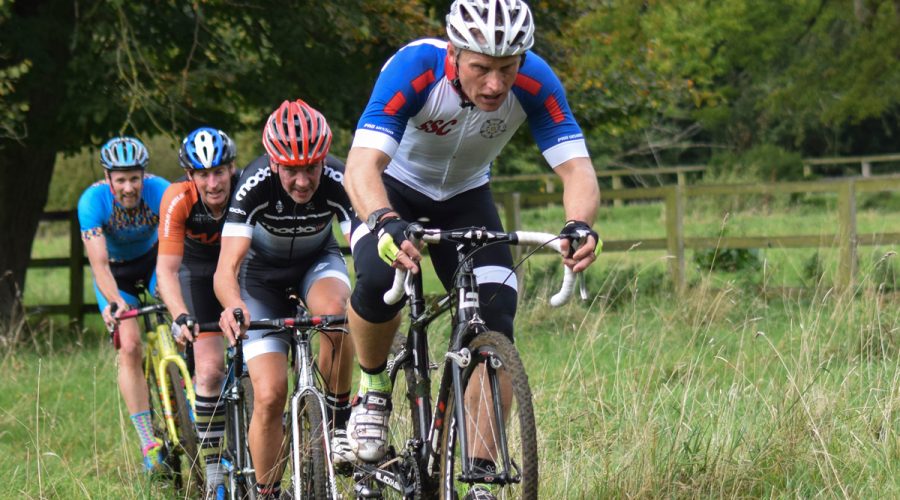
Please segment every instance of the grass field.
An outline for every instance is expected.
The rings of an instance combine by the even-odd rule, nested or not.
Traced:
[[[548,256],[531,260],[527,293],[517,318],[517,344],[530,375],[538,421],[542,498],[700,498],[813,497],[900,498],[900,309],[896,292],[884,287],[877,261],[895,266],[894,246],[860,248],[860,273],[856,289],[840,291],[830,288],[837,258],[829,251],[820,251],[819,275],[809,276],[808,263],[817,250],[770,249],[759,253],[764,266],[752,271],[721,273],[691,267],[691,288],[678,300],[664,283],[665,260],[658,252],[635,252],[604,255],[590,274],[593,301],[553,310],[546,305]],[[102,335],[93,329],[74,334],[44,322],[33,338],[10,347],[11,331],[0,339],[0,478],[0,498],[103,498],[171,496],[148,482],[139,471],[136,440],[115,385],[115,359]],[[727,217],[710,210],[691,213],[689,235],[716,235],[724,225],[729,234],[830,234],[836,231],[829,210],[801,206],[772,213],[749,211]],[[651,204],[604,210],[598,226],[607,239],[661,236],[661,206]],[[28,301],[65,300],[62,278],[49,272],[44,276],[29,274]],[[859,210],[859,232],[900,232],[898,212],[873,208]],[[558,230],[559,209],[527,212],[525,224],[529,229]],[[35,252],[47,252],[62,236],[49,231]],[[803,293],[771,293],[767,289],[808,284]]]

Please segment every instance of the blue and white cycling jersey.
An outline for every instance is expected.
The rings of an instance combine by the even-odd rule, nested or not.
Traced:
[[[378,149],[392,158],[386,173],[438,202],[489,182],[490,165],[526,118],[539,148],[550,166],[554,168],[573,158],[589,156],[582,132],[571,113],[562,84],[545,61],[529,51],[508,97],[497,111],[487,112],[471,106],[461,107],[462,99],[451,83],[456,71],[447,58],[447,42],[436,39],[423,39],[411,43],[398,51],[384,66],[356,131],[352,146]]]
[[[115,200],[109,184],[106,180],[96,182],[85,190],[78,203],[78,216],[83,239],[87,239],[103,234],[106,239],[107,251],[111,262],[123,262],[135,259],[149,252],[158,240],[157,230],[159,222],[160,205],[163,194],[170,183],[165,179],[149,174],[144,174],[140,206],[128,211]]]

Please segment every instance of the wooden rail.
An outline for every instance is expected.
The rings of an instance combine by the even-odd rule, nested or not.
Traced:
[[[900,244],[900,233],[858,234],[856,226],[856,194],[862,192],[900,191],[900,176],[885,176],[876,178],[746,185],[672,186],[604,191],[603,196],[608,199],[631,200],[662,200],[664,204],[666,238],[654,238],[604,241],[604,252],[652,250],[667,250],[669,257],[669,273],[677,290],[684,291],[686,267],[685,249],[782,248],[838,247],[840,251],[838,285],[843,288],[852,286],[855,281],[857,246],[864,245]],[[838,236],[816,234],[781,236],[727,237],[684,237],[685,208],[690,198],[715,195],[748,195],[787,194],[792,193],[836,193],[838,200]],[[504,208],[506,229],[520,228],[521,209],[561,203],[561,195],[553,193],[537,193],[531,194],[505,193],[496,196],[497,202]]]
[[[707,165],[679,165],[660,167],[636,167],[614,162],[610,167],[596,172],[597,178],[611,178],[612,186],[614,190],[624,189],[623,178],[631,176],[636,177],[644,177],[671,174],[676,174],[676,184],[683,186],[687,186],[687,173],[703,172],[707,169]],[[892,154],[819,158],[806,158],[802,160],[804,177],[810,177],[813,173],[815,167],[834,165],[840,165],[859,164],[861,177],[867,178],[872,176],[872,164],[876,163],[891,162],[900,163],[900,153]],[[552,193],[556,191],[559,180],[555,174],[549,172],[537,174],[511,175],[494,176],[491,183],[539,181],[543,184],[545,193]],[[614,206],[622,206],[623,199],[614,199]]]

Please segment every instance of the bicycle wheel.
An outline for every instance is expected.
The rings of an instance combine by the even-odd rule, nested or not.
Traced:
[[[172,396],[172,407],[181,450],[178,454],[180,459],[183,458],[186,463],[180,464],[175,470],[176,474],[182,473],[182,465],[187,471],[187,475],[186,488],[195,490],[199,493],[203,493],[203,469],[198,452],[198,440],[193,415],[193,411],[188,401],[185,390],[185,382],[179,369],[174,363],[169,363],[166,368],[170,385],[170,392]]]
[[[247,439],[248,419],[241,399],[236,400],[229,397],[226,401],[226,424],[224,448],[226,457],[229,462],[227,477],[229,499],[255,499],[255,490],[252,473],[248,475],[243,472],[252,470]]]
[[[171,480],[176,490],[181,489],[181,479],[180,475],[174,473],[180,461],[179,453],[173,447],[167,433],[164,411],[158,380],[152,368],[146,363],[144,363],[144,373],[149,395],[149,408],[154,436],[161,440],[165,449],[166,462],[167,468],[162,474],[167,480]]]
[[[471,363],[463,370],[462,383],[464,394],[463,410],[465,422],[456,422],[456,402],[451,394],[447,407],[448,423],[444,428],[440,459],[441,476],[440,493],[442,499],[453,500],[462,497],[473,483],[488,488],[498,498],[536,499],[538,492],[538,463],[535,424],[531,393],[524,367],[514,346],[504,335],[497,332],[485,332],[474,338],[468,345],[471,355]],[[474,457],[482,461],[464,471],[461,456],[463,445],[471,462]],[[465,425],[466,443],[459,439],[459,424]],[[501,418],[496,418],[495,408],[506,407]],[[503,384],[508,390],[496,391]],[[487,466],[492,462],[494,467]]]
[[[326,434],[321,410],[318,399],[310,394],[305,394],[299,401],[297,418],[298,422],[297,435],[293,436],[287,431],[286,436],[290,443],[291,485],[294,492],[294,498],[309,498],[322,499],[329,498],[330,492],[326,459],[325,444]],[[296,453],[296,463],[294,445],[298,446]],[[295,482],[294,478],[299,478],[299,482]]]
[[[412,454],[414,450],[409,448],[410,442],[418,440],[422,418],[417,403],[417,391],[431,390],[423,386],[417,388],[417,379],[411,358],[407,359],[401,367],[393,384],[392,393],[392,400],[394,407],[391,417],[389,429],[390,459],[409,451],[410,455],[400,462],[400,469],[394,471],[403,475],[405,483],[413,485],[412,494],[402,495],[397,494],[395,498],[422,498],[423,492],[430,490],[423,480],[424,476]],[[399,331],[395,336],[391,349],[392,357],[390,363],[394,363],[405,348],[407,336]],[[388,497],[396,492],[386,489],[385,493],[391,492]],[[419,442],[419,447],[427,444]]]

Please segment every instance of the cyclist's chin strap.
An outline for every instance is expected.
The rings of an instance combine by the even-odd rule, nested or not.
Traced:
[[[476,105],[467,97],[462,89],[458,76],[450,81],[452,85],[458,93],[460,97],[460,107],[464,109],[467,108],[472,108]],[[458,75],[458,68],[457,73]]]
[[[473,108],[474,104],[468,97],[463,90],[460,82],[459,75],[460,73],[458,61],[459,54],[458,52],[454,62],[455,66],[455,76],[450,82],[453,87],[457,92],[460,98],[460,107],[464,109],[467,108]]]

